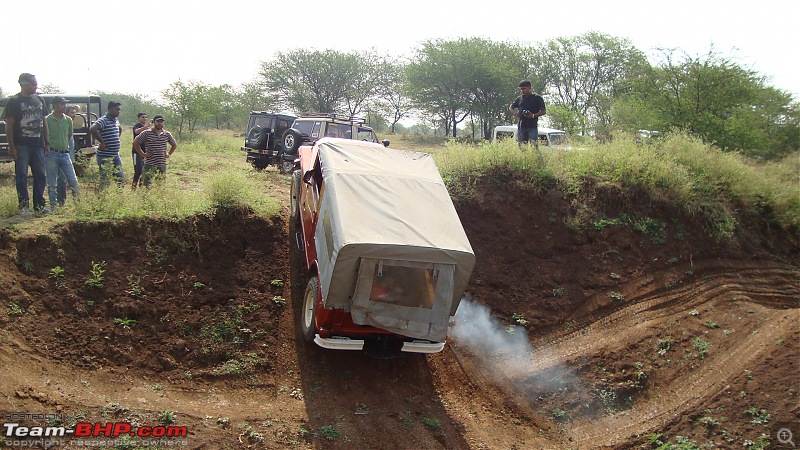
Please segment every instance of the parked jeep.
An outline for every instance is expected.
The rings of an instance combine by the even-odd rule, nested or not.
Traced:
[[[305,339],[327,349],[366,350],[370,356],[382,358],[392,357],[402,352],[435,353],[444,350],[450,316],[455,314],[475,264],[475,256],[438,170],[430,154],[386,148],[378,143],[327,137],[299,148],[300,169],[294,172],[291,188],[290,233],[297,247],[305,256],[309,279],[303,299],[300,328]]]
[[[373,129],[365,124],[365,119],[354,117],[344,117],[340,115],[325,113],[306,114],[294,120],[292,127],[284,132],[281,139],[283,147],[288,155],[296,155],[301,145],[312,145],[318,140],[324,137],[351,139],[379,143],[378,139]],[[387,147],[391,143],[385,139],[382,144]]]
[[[281,138],[285,132],[295,120],[294,116],[273,113],[261,111],[251,111],[244,144],[241,148],[247,155],[246,160],[259,170],[264,169],[270,165],[278,166],[280,171],[287,174],[292,172],[294,164],[294,157],[285,158]]]

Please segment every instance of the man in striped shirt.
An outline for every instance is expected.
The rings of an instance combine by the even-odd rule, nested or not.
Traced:
[[[134,149],[140,156],[144,158],[143,182],[144,186],[149,186],[153,177],[158,173],[165,176],[166,170],[167,160],[177,148],[177,144],[174,138],[169,131],[164,130],[164,117],[158,113],[153,119],[153,127],[140,133],[134,140],[133,145]],[[167,142],[171,147],[167,153]],[[142,150],[142,146],[146,148],[146,152]]]
[[[117,119],[120,113],[120,103],[115,101],[108,102],[107,114],[94,123],[91,128],[91,133],[95,140],[99,142],[98,150],[96,156],[98,164],[100,168],[101,184],[106,184],[109,172],[113,164],[115,172],[114,175],[117,182],[121,185],[124,181],[124,173],[122,167],[122,162],[119,154],[121,129]]]

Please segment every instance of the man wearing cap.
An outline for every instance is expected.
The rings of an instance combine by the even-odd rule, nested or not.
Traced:
[[[51,210],[55,210],[60,204],[57,197],[57,180],[62,173],[66,179],[66,183],[71,188],[73,200],[77,200],[79,190],[76,176],[70,155],[70,142],[73,136],[73,122],[71,118],[64,114],[67,100],[60,96],[56,96],[52,99],[53,112],[45,118],[50,142],[50,151],[46,157],[47,187]]]
[[[38,84],[35,76],[29,73],[22,73],[18,79],[21,89],[19,93],[9,98],[3,114],[7,129],[12,131],[7,133],[9,154],[15,162],[15,180],[20,214],[27,215],[31,213],[29,206],[29,196],[27,182],[28,167],[30,167],[33,178],[33,206],[35,211],[49,213],[45,203],[44,194],[46,175],[44,158],[49,146],[45,117],[48,113],[48,108],[44,101],[36,94]]]
[[[90,130],[93,138],[99,142],[98,150],[96,156],[98,165],[100,168],[101,184],[106,185],[109,171],[112,165],[115,171],[114,175],[118,184],[124,183],[124,173],[122,167],[122,162],[119,154],[121,129],[118,121],[118,117],[120,113],[120,103],[112,100],[108,104],[107,113],[93,124]]]
[[[164,123],[164,117],[158,114],[153,117],[153,127],[141,133],[134,139],[133,144],[135,151],[144,159],[143,182],[144,186],[149,186],[152,178],[157,172],[165,176],[166,170],[167,160],[177,148],[177,144],[170,132],[163,129]],[[167,142],[171,145],[169,152],[167,152]],[[146,152],[142,150],[143,145],[146,149]]]

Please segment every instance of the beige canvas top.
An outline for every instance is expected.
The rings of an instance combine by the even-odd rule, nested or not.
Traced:
[[[373,325],[404,335],[438,341],[445,340],[448,317],[455,313],[475,264],[474,254],[445,186],[431,156],[425,153],[386,148],[381,145],[362,141],[326,138],[318,141],[317,148],[323,175],[323,188],[315,237],[322,292],[326,307],[343,309],[351,312],[356,323]],[[411,303],[395,304],[368,300],[374,273],[383,272],[384,265],[389,273],[395,273],[389,267],[411,267],[428,272],[424,277],[433,278],[430,292],[436,291],[434,305],[415,306]]]

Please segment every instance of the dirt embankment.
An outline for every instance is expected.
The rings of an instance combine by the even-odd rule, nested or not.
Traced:
[[[183,221],[135,221],[65,225],[46,237],[16,238],[5,230],[0,239],[0,360],[5,370],[0,382],[0,413],[62,413],[61,423],[123,421],[145,427],[168,423],[187,427],[190,448],[492,449],[525,448],[651,448],[682,435],[699,445],[712,441],[719,448],[737,448],[775,435],[775,422],[800,420],[797,389],[800,285],[797,238],[757,222],[740,224],[735,241],[724,245],[707,238],[700,223],[654,199],[623,194],[611,187],[586,189],[591,204],[609,220],[582,232],[567,227],[577,213],[571,199],[553,190],[537,190],[507,177],[480,180],[476,200],[457,206],[479,262],[468,289],[478,315],[487,310],[487,321],[461,316],[454,325],[483,340],[453,339],[441,355],[405,355],[390,361],[374,361],[359,353],[333,352],[302,344],[295,320],[306,277],[290,250],[284,224],[232,213]]]

